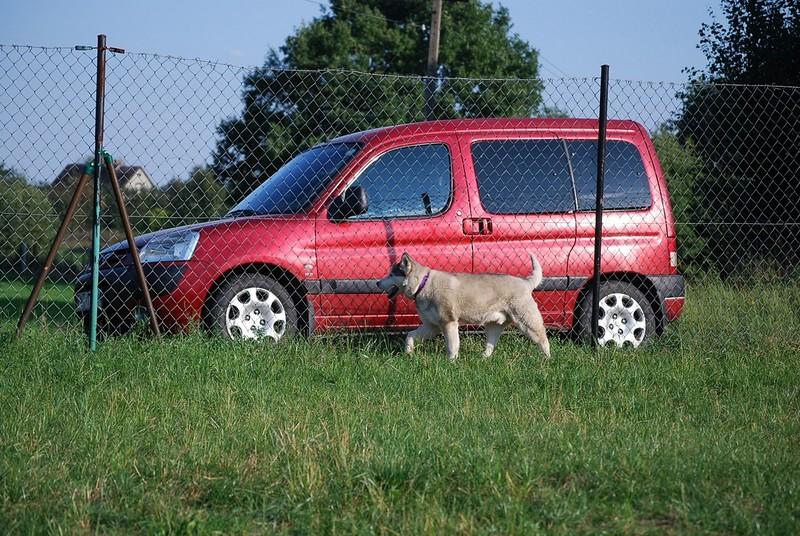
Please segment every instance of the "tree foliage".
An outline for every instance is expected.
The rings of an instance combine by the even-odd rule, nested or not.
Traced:
[[[165,208],[170,208],[174,211],[171,225],[181,225],[205,221],[220,216],[226,212],[229,207],[227,193],[215,174],[208,167],[196,167],[191,171],[189,181],[174,181],[168,185],[165,192],[167,205]]]
[[[0,162],[0,181],[7,182],[26,182],[26,178],[22,174],[18,172],[13,168],[6,166],[4,162]]]
[[[242,116],[224,121],[217,129],[220,137],[214,159],[214,168],[234,186],[235,194],[242,195],[271,175],[288,158],[319,141],[350,132],[423,119],[423,98],[431,3],[427,0],[333,0],[329,9],[287,38],[280,50],[270,52],[263,66],[249,73],[244,80]],[[541,102],[537,52],[513,32],[508,10],[475,0],[445,2],[442,19],[441,40],[434,109],[437,118],[534,115]],[[519,79],[509,83],[499,82],[498,77]],[[487,79],[480,81],[466,79],[478,77]]]
[[[199,166],[191,170],[187,180],[175,179],[165,186],[156,190],[139,192],[125,192],[126,206],[129,212],[132,224],[138,233],[145,233],[167,228],[200,222],[221,216],[230,208],[228,193],[213,171],[207,167]]]
[[[699,47],[709,61],[705,71],[692,71],[690,88],[683,96],[683,110],[676,124],[681,142],[692,143],[705,168],[702,181],[695,187],[704,212],[715,224],[704,226],[704,233],[709,242],[711,257],[720,260],[719,267],[725,273],[735,270],[738,264],[768,257],[785,270],[800,263],[800,231],[794,223],[800,221],[800,209],[797,170],[800,165],[800,35],[800,4],[795,0],[722,0],[723,23],[712,16],[712,21],[701,26]]]
[[[21,246],[37,254],[46,250],[53,238],[57,222],[57,216],[47,196],[41,188],[28,184],[24,176],[16,171],[0,163],[0,257],[15,258],[20,251]]]
[[[698,190],[705,177],[702,163],[691,140],[681,144],[674,132],[666,125],[662,125],[651,136],[667,182],[673,211],[678,226],[679,240],[679,256],[683,271],[703,271],[709,268],[706,252],[706,243],[701,234],[701,227],[708,219],[699,200],[703,197]]]

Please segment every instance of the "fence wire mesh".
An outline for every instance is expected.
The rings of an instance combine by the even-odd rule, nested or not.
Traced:
[[[420,324],[413,298],[426,271],[531,275],[533,253],[545,276],[533,296],[548,328],[586,330],[593,249],[599,79],[436,79],[432,105],[435,121],[424,122],[426,79],[345,71],[305,71],[242,67],[159,55],[108,54],[104,146],[113,156],[160,320],[168,332],[199,324],[224,336],[281,338],[286,333],[348,328],[404,328]],[[605,343],[637,345],[663,330],[694,302],[714,303],[699,291],[732,292],[768,288],[778,296],[747,304],[751,313],[799,321],[800,209],[797,174],[800,147],[800,87],[633,82],[612,79],[610,87],[600,322]],[[93,51],[3,45],[0,49],[0,316],[9,325],[17,319],[82,170],[93,153],[95,59]],[[34,315],[39,322],[79,330],[87,302],[91,215],[87,188]],[[125,333],[146,315],[106,174],[102,178],[101,333]],[[476,286],[470,307],[489,310]],[[451,297],[457,290],[439,281],[440,292]],[[406,251],[415,263],[402,262]]]

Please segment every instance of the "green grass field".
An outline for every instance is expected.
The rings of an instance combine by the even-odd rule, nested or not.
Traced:
[[[273,533],[666,533],[797,533],[800,528],[800,292],[798,285],[733,290],[713,283],[691,287],[685,316],[667,335],[642,351],[593,351],[554,336],[552,361],[540,359],[533,344],[506,334],[492,359],[481,359],[482,337],[466,336],[459,363],[448,364],[441,341],[424,344],[413,358],[401,355],[399,338],[377,335],[322,338],[271,345],[237,344],[194,335],[151,342],[132,336],[103,343],[97,355],[88,352],[80,335],[37,324],[21,341],[11,342],[12,321],[4,322],[0,350],[0,525],[4,532]]]
[[[48,282],[43,286],[36,306],[31,317],[31,322],[36,322],[41,326],[57,325],[62,327],[79,325],[74,314],[74,291],[70,285]],[[16,281],[0,281],[0,326],[17,322],[31,292],[32,284]]]

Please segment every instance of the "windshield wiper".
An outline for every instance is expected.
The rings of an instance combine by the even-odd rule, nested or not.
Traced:
[[[259,213],[252,209],[240,209],[236,210],[233,210],[227,213],[225,217],[242,217],[259,215]]]

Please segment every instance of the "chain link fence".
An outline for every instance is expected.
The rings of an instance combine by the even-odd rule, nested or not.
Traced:
[[[422,283],[402,267],[404,251],[424,270],[531,275],[533,253],[543,269],[543,281],[534,295],[546,325],[557,330],[586,329],[585,304],[592,271],[598,121],[597,117],[599,79],[436,79],[431,105],[436,121],[424,124],[425,78],[338,71],[303,71],[243,67],[160,55],[127,53],[108,55],[104,146],[113,156],[160,320],[169,332],[200,324],[223,335],[281,337],[284,333],[342,328],[403,328],[420,324],[412,297]],[[797,170],[800,151],[800,87],[656,83],[612,80],[610,88],[601,309],[604,342],[637,345],[701,301],[708,306],[702,316],[715,315],[714,299],[701,293],[754,293],[741,312],[798,323],[800,259],[800,207]],[[81,172],[93,153],[95,55],[91,51],[2,45],[0,53],[0,316],[7,325],[16,322]],[[107,176],[102,176],[101,328],[104,333],[125,333],[145,314]],[[91,231],[90,191],[86,191],[33,317],[42,323],[80,330],[88,282],[87,261]],[[376,284],[389,275],[386,289]]]

